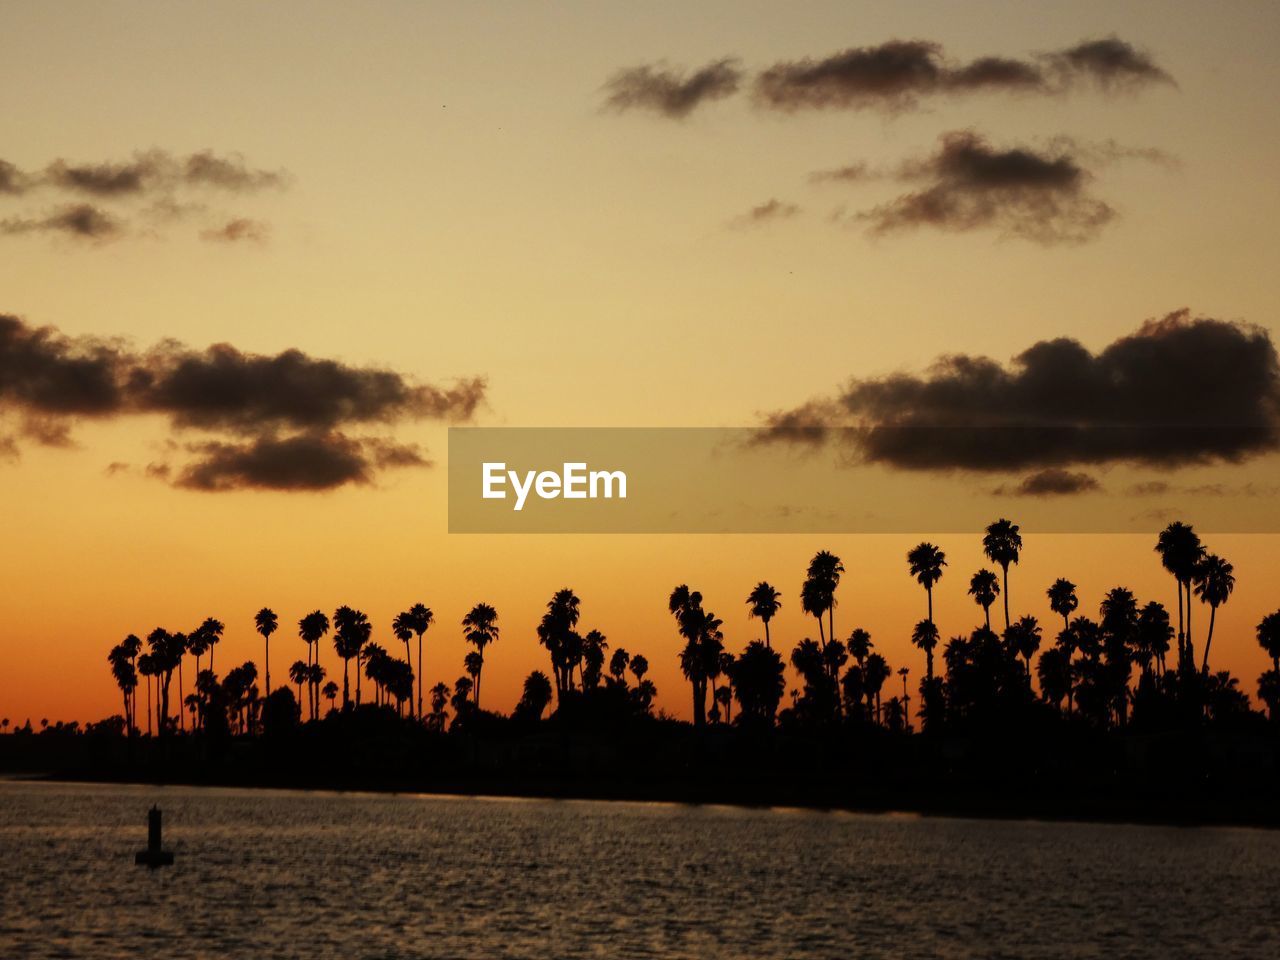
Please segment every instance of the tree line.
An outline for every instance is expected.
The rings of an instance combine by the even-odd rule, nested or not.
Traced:
[[[1208,551],[1190,525],[1172,522],[1158,536],[1154,551],[1176,585],[1177,621],[1160,601],[1141,602],[1123,585],[1104,592],[1094,617],[1084,616],[1075,583],[1059,577],[1045,589],[1050,608],[1062,623],[1050,641],[1036,616],[1011,616],[1010,569],[1018,565],[1024,547],[1018,525],[1002,518],[986,527],[981,545],[992,567],[973,572],[966,592],[980,610],[981,623],[944,641],[934,616],[934,593],[948,568],[945,552],[934,543],[921,543],[906,553],[906,572],[924,590],[926,615],[910,628],[910,642],[924,654],[924,672],[912,696],[907,666],[892,667],[860,626],[840,640],[834,619],[845,565],[825,549],[812,557],[798,593],[800,607],[813,621],[818,640],[803,636],[784,657],[773,645],[770,625],[786,599],[771,583],[759,581],[746,597],[749,616],[761,622],[764,634],[735,654],[726,649],[723,625],[698,591],[680,583],[667,598],[681,646],[677,659],[690,691],[693,726],[787,727],[867,726],[901,732],[972,727],[1033,710],[1103,729],[1125,729],[1132,723],[1227,721],[1251,715],[1248,698],[1228,671],[1212,671],[1210,658],[1218,615],[1236,587],[1232,564]],[[484,713],[480,705],[485,652],[502,637],[496,608],[479,602],[459,622],[469,646],[460,678],[423,690],[423,640],[436,620],[430,608],[418,602],[393,618],[389,635],[403,647],[403,658],[376,642],[366,613],[350,607],[308,613],[296,625],[307,652],[288,667],[289,686],[271,687],[270,648],[280,620],[269,607],[258,611],[253,624],[263,643],[263,686],[252,660],[217,675],[213,658],[225,625],[211,617],[186,634],[157,628],[143,641],[133,634],[112,648],[107,659],[122,699],[121,728],[139,734],[139,686],[145,686],[146,731],[158,735],[205,730],[212,721],[231,732],[253,734],[276,723],[312,722],[371,706],[438,731],[460,728]],[[534,632],[549,658],[549,674],[535,669],[526,679],[512,719],[537,722],[554,702],[557,712],[606,709],[619,717],[650,718],[657,693],[644,656],[613,648],[598,628],[579,632],[580,599],[567,587],[553,594]],[[1255,636],[1273,663],[1258,679],[1258,695],[1274,720],[1280,712],[1280,610],[1258,623]],[[328,636],[343,667],[341,688],[320,662],[322,641]],[[1209,612],[1199,659],[1193,617],[1196,601]],[[186,693],[183,662],[194,659],[194,684]],[[785,706],[788,662],[797,681]],[[1003,627],[993,627],[991,610],[1000,600]],[[362,677],[372,685],[373,704],[365,703]],[[175,679],[178,709],[170,709]]]

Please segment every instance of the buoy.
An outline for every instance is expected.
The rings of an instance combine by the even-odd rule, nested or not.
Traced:
[[[159,808],[154,805],[148,813],[148,845],[146,849],[138,851],[135,855],[135,864],[155,868],[174,864],[174,852],[162,850],[162,814]]]

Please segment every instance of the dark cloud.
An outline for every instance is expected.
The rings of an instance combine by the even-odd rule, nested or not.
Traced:
[[[376,471],[393,467],[429,465],[419,449],[386,439],[348,436],[343,430],[429,419],[468,420],[485,398],[485,380],[476,377],[447,387],[418,383],[392,370],[314,358],[294,348],[272,355],[246,353],[224,343],[199,351],[169,341],[143,353],[118,340],[68,336],[51,327],[33,328],[16,317],[0,315],[0,415],[19,418],[25,438],[45,445],[66,444],[74,421],[151,414],[164,416],[174,431],[199,430],[225,438],[195,445],[199,460],[181,473],[182,485],[225,490],[237,486],[272,486],[265,478],[277,475],[281,488],[327,488],[347,463],[348,481],[367,482]],[[319,468],[313,481],[288,480],[279,459],[290,450]]]
[[[235,218],[218,227],[205,230],[200,233],[201,239],[213,242],[236,243],[242,242],[265,243],[269,237],[270,231],[269,225],[263,222],[246,218]]]
[[[897,179],[921,184],[920,188],[855,216],[856,221],[868,223],[873,233],[881,234],[909,228],[930,227],[951,231],[994,229],[1005,235],[1045,243],[1080,242],[1091,238],[1116,215],[1107,203],[1090,196],[1087,189],[1092,176],[1064,146],[1055,151],[1040,151],[1027,147],[996,148],[974,132],[958,131],[942,135],[938,151],[926,158],[903,165]]]
[[[407,419],[468,419],[484,397],[485,382],[476,378],[449,388],[415,384],[400,374],[386,369],[356,367],[333,360],[312,358],[295,348],[273,355],[247,354],[225,343],[200,351],[166,343],[146,354],[127,371],[129,400],[141,410],[169,414],[176,426],[250,433],[266,429],[330,430],[345,424],[389,423]]]
[[[0,171],[7,167],[18,176],[25,189],[43,187],[107,198],[150,193],[170,193],[184,186],[211,187],[230,192],[248,192],[288,185],[286,172],[252,168],[240,154],[217,155],[208,149],[185,157],[179,157],[162,150],[136,152],[131,160],[120,162],[73,163],[63,159],[54,160],[39,172],[22,174],[9,164],[0,161]]]
[[[1190,316],[1185,309],[1147,324],[1094,353],[1070,337],[1039,341],[1005,365],[987,357],[960,354],[941,357],[925,374],[897,374],[877,379],[854,379],[836,396],[768,416],[756,441],[797,443],[812,446],[834,441],[862,461],[913,470],[1009,471],[1123,462],[1165,468],[1242,461],[1280,448],[1280,363],[1268,332],[1258,327]]]
[[[262,437],[246,443],[213,442],[192,446],[196,461],[184,467],[174,482],[177,487],[216,492],[243,489],[259,489],[283,491],[323,491],[350,484],[369,484],[377,470],[391,467],[422,466],[428,463],[414,446],[402,446],[383,440],[361,440],[338,433],[310,433],[286,438]]]
[[[1094,477],[1087,473],[1066,470],[1061,468],[1047,468],[1024,477],[1019,483],[1012,487],[1002,485],[993,491],[993,495],[1002,496],[1010,495],[1015,496],[1043,497],[1073,495],[1099,490],[1101,486]]]
[[[1153,83],[1173,83],[1172,77],[1155,63],[1148,54],[1138,50],[1130,44],[1115,37],[1082,42],[1070,48],[1048,55],[1047,59],[1058,71],[1066,84],[1076,80],[1090,80],[1107,90],[1135,87]]]
[[[920,95],[936,91],[944,76],[941,45],[932,42],[893,40],[874,47],[852,48],[819,60],[810,58],[779,63],[761,72],[756,79],[755,94],[759,104],[775,109],[788,110],[829,107],[859,108],[871,106],[899,109],[913,105]]]
[[[800,208],[795,204],[784,202],[774,198],[752,208],[732,221],[732,225],[739,227],[759,225],[764,223],[792,218],[800,212]]]
[[[664,64],[644,65],[619,71],[605,85],[606,107],[620,112],[635,109],[654,111],[673,118],[683,118],[703,103],[727,98],[738,90],[743,74],[734,58],[724,58],[713,62],[691,73],[668,67]]]
[[[241,154],[217,155],[208,149],[187,157],[182,163],[182,178],[187,184],[208,186],[234,192],[246,192],[288,186],[289,176],[285,171],[250,168]]]
[[[921,40],[893,40],[874,46],[850,48],[820,59],[810,58],[779,62],[757,74],[754,90],[756,102],[765,108],[790,112],[802,109],[876,109],[893,112],[917,107],[921,99],[943,95],[959,95],[990,91],[1049,94],[1065,93],[1087,83],[1108,92],[1173,81],[1150,57],[1117,38],[1084,42],[1066,49],[1024,59],[988,55],[966,62],[948,60],[940,43]]]
[[[90,204],[76,204],[63,207],[47,215],[35,219],[13,218],[0,221],[0,235],[19,235],[33,233],[57,233],[80,239],[101,241],[116,238],[124,232],[124,226],[121,221],[104,211]]]
[[[288,186],[290,177],[285,171],[252,168],[240,154],[219,155],[207,150],[183,157],[157,149],[137,152],[128,161],[78,162],[56,159],[42,169],[26,171],[0,159],[0,198],[25,196],[38,190],[70,197],[89,197],[94,203],[83,202],[63,207],[51,214],[36,215],[30,212],[0,220],[0,235],[55,233],[96,240],[110,239],[124,234],[124,221],[96,204],[136,204],[145,203],[140,212],[149,220],[164,223],[206,212],[204,203],[191,198],[193,193],[202,198],[211,191],[238,194]],[[205,239],[231,241],[264,241],[268,231],[266,223],[237,217],[212,226],[201,234]]]

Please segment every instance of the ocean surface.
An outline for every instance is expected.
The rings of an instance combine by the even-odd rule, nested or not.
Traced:
[[[0,958],[478,958],[870,958],[887,957],[1075,958],[1280,957],[1280,833],[1259,830],[990,821],[679,805],[0,782]],[[166,844],[178,854],[175,866],[153,871],[133,865],[133,852],[145,845],[146,810],[155,801],[164,809]]]

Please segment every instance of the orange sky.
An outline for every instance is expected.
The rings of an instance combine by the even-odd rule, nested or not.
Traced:
[[[142,348],[170,336],[199,348],[221,341],[264,354],[288,348],[395,369],[435,384],[482,374],[490,386],[480,425],[745,425],[858,377],[919,368],[948,350],[1008,358],[1036,340],[1069,334],[1094,349],[1175,308],[1276,329],[1277,166],[1280,8],[1264,4],[819,3],[750,5],[725,1],[697,5],[315,3],[304,18],[284,5],[65,4],[8,8],[0,18],[8,49],[0,68],[0,159],[34,170],[54,160],[123,161],[139,150],[241,152],[254,166],[289,172],[287,189],[209,200],[218,212],[270,223],[266,243],[205,243],[193,218],[99,245],[37,235],[0,236],[0,311],[68,333],[126,337]],[[665,595],[679,581],[698,587],[724,620],[730,650],[758,635],[742,601],[757,579],[771,579],[785,594],[774,638],[788,647],[807,632],[795,598],[809,555],[825,547],[845,558],[836,631],[864,625],[893,665],[924,666],[904,638],[924,607],[902,557],[921,536],[448,536],[442,427],[412,423],[396,435],[429,446],[437,467],[383,474],[374,485],[320,494],[182,491],[139,475],[105,475],[109,463],[144,464],[165,454],[171,433],[159,417],[77,425],[71,450],[25,445],[17,462],[0,461],[5,534],[0,567],[0,717],[95,720],[118,707],[105,652],[126,633],[189,628],[209,614],[228,624],[219,663],[260,656],[251,615],[266,603],[290,626],[308,610],[348,604],[367,610],[385,647],[391,615],[417,600],[433,606],[438,623],[428,636],[427,682],[461,674],[461,614],[480,599],[497,606],[504,635],[486,663],[485,706],[508,710],[528,669],[547,667],[533,631],[545,599],[567,584],[582,598],[583,624],[649,659],[663,709],[689,713]],[[1177,82],[1124,96],[976,97],[899,113],[823,111],[764,116],[744,96],[709,105],[683,120],[601,112],[601,86],[616,69],[663,59],[685,67],[736,54],[750,67],[899,38],[937,39],[953,57],[1023,56],[1114,33],[1150,52]],[[874,203],[883,189],[810,183],[809,174],[860,160],[884,167],[931,149],[942,131],[975,129],[1004,144],[1062,137],[1164,151],[1175,163],[1105,163],[1089,188],[1117,209],[1117,219],[1088,244],[1046,246],[992,235],[922,231],[878,238],[830,222],[836,209]],[[1046,536],[1027,530],[1026,558],[1013,574],[1014,608],[1052,622],[1042,593],[1058,575],[1077,581],[1086,612],[1115,584],[1170,605],[1176,597],[1145,536]],[[1251,694],[1264,663],[1252,627],[1280,603],[1276,536],[1203,533],[1210,547],[1235,563],[1239,587],[1221,614],[1214,661],[1235,671]],[[936,597],[944,636],[978,622],[962,583],[981,564],[977,536],[937,538],[952,560]],[[797,216],[743,230],[736,218],[772,197],[798,206]],[[304,651],[290,628],[273,645],[273,676]],[[0,221],[27,211],[5,200]]]

